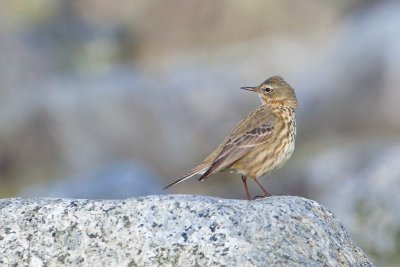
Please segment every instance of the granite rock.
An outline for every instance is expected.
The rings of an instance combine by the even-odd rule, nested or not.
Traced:
[[[86,200],[21,198],[0,200],[0,264],[10,266],[182,266],[372,266],[361,249],[354,244],[340,222],[325,208],[313,201],[297,197],[281,196],[252,201],[236,200],[184,195],[169,195],[165,196],[153,196],[123,200]]]

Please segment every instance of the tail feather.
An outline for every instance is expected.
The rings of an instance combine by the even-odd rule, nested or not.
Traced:
[[[211,173],[207,171],[207,172],[202,175],[202,176],[198,178],[198,181],[203,181],[211,175],[213,174]]]
[[[198,174],[200,174],[205,171],[203,170],[199,170],[201,171],[194,172],[190,172],[184,176],[176,180],[172,183],[163,188],[163,190],[165,190],[170,187],[186,180]]]
[[[203,181],[211,175],[221,170],[221,166],[224,161],[224,158],[222,158],[217,160],[204,172],[203,172],[202,176],[197,180],[202,181]]]

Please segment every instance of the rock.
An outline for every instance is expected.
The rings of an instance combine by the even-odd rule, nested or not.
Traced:
[[[5,199],[0,201],[0,265],[58,266],[62,265],[87,266],[280,266],[373,266],[362,251],[352,241],[340,222],[326,209],[314,201],[296,197],[282,196],[253,201],[234,200],[185,195],[168,195],[119,200],[96,200],[42,199],[27,198]]]

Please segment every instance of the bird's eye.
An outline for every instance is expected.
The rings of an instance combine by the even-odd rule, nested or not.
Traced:
[[[269,93],[271,90],[271,88],[267,87],[263,90],[267,93]]]

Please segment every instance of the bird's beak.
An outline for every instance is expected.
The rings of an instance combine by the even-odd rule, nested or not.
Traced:
[[[258,92],[258,87],[241,87],[241,89],[254,92]]]

